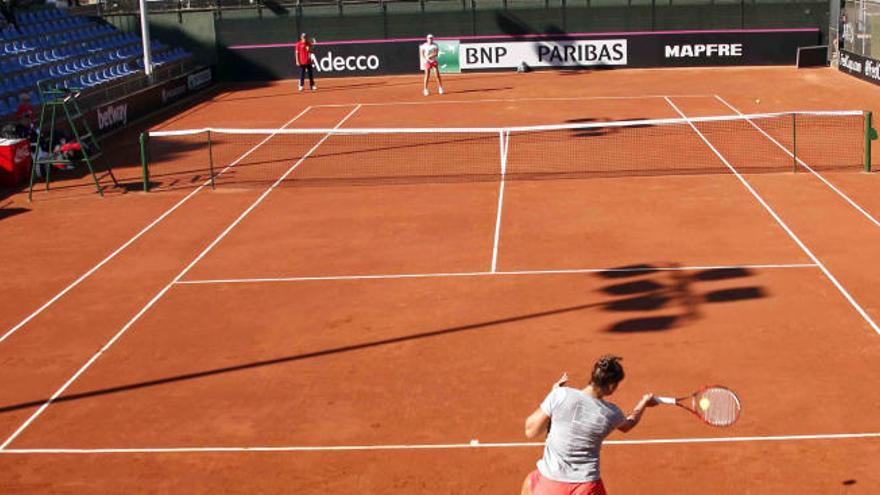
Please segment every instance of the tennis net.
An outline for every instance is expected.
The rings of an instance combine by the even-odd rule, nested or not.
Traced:
[[[608,177],[650,175],[732,173],[719,154],[738,172],[747,173],[842,169],[859,170],[870,165],[870,113],[859,111],[819,111],[665,119],[595,122],[523,127],[477,128],[430,128],[232,129],[208,128],[171,131],[152,131],[141,136],[144,189],[189,186],[211,181],[212,185],[264,185],[269,184],[316,185],[427,182]]]

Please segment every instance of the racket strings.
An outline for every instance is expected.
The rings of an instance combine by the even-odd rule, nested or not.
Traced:
[[[696,411],[708,424],[715,426],[728,426],[734,423],[738,419],[741,407],[738,399],[732,391],[722,388],[712,387],[703,391],[695,397],[697,406]]]

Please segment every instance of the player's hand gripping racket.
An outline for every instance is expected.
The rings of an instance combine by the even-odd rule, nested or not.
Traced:
[[[722,427],[731,426],[738,420],[741,410],[741,404],[735,393],[726,387],[715,385],[703,387],[689,396],[679,398],[663,397],[654,397],[659,404],[676,405],[693,413],[700,419],[711,426]]]

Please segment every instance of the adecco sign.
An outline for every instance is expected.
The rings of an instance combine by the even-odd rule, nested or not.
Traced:
[[[390,43],[346,44],[321,43],[315,46],[315,50],[312,56],[313,65],[316,72],[322,76],[350,76],[388,74],[414,72],[419,70],[418,59],[418,43],[392,42]],[[293,75],[299,75],[297,67]]]
[[[315,45],[312,57],[312,63],[317,77],[361,76],[414,73],[420,71],[418,49],[419,42],[407,41],[391,41],[368,43],[334,42],[322,42]],[[261,80],[277,78],[299,78],[299,68],[294,62],[294,46],[288,43],[275,45],[246,45],[229,47],[228,55],[224,55],[228,60],[224,76],[234,80]]]
[[[335,56],[332,51],[328,51],[323,57],[319,58],[313,54],[312,61],[315,68],[318,72],[332,72],[349,71],[353,72],[364,71],[379,71],[381,66],[380,60],[378,55],[361,55]]]

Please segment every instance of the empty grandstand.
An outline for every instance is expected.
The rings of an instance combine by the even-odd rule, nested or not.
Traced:
[[[72,15],[62,9],[41,6],[14,12],[17,27],[10,22],[0,32],[0,116],[6,116],[16,111],[21,93],[29,94],[31,103],[38,105],[42,102],[36,83],[41,80],[48,87],[61,87],[81,90],[93,105],[147,86],[150,82],[143,75],[142,42],[138,35],[121,31],[107,23],[83,16]],[[159,68],[171,65],[182,66],[191,61],[191,54],[183,49],[170,47],[157,40],[152,40],[153,66]]]

